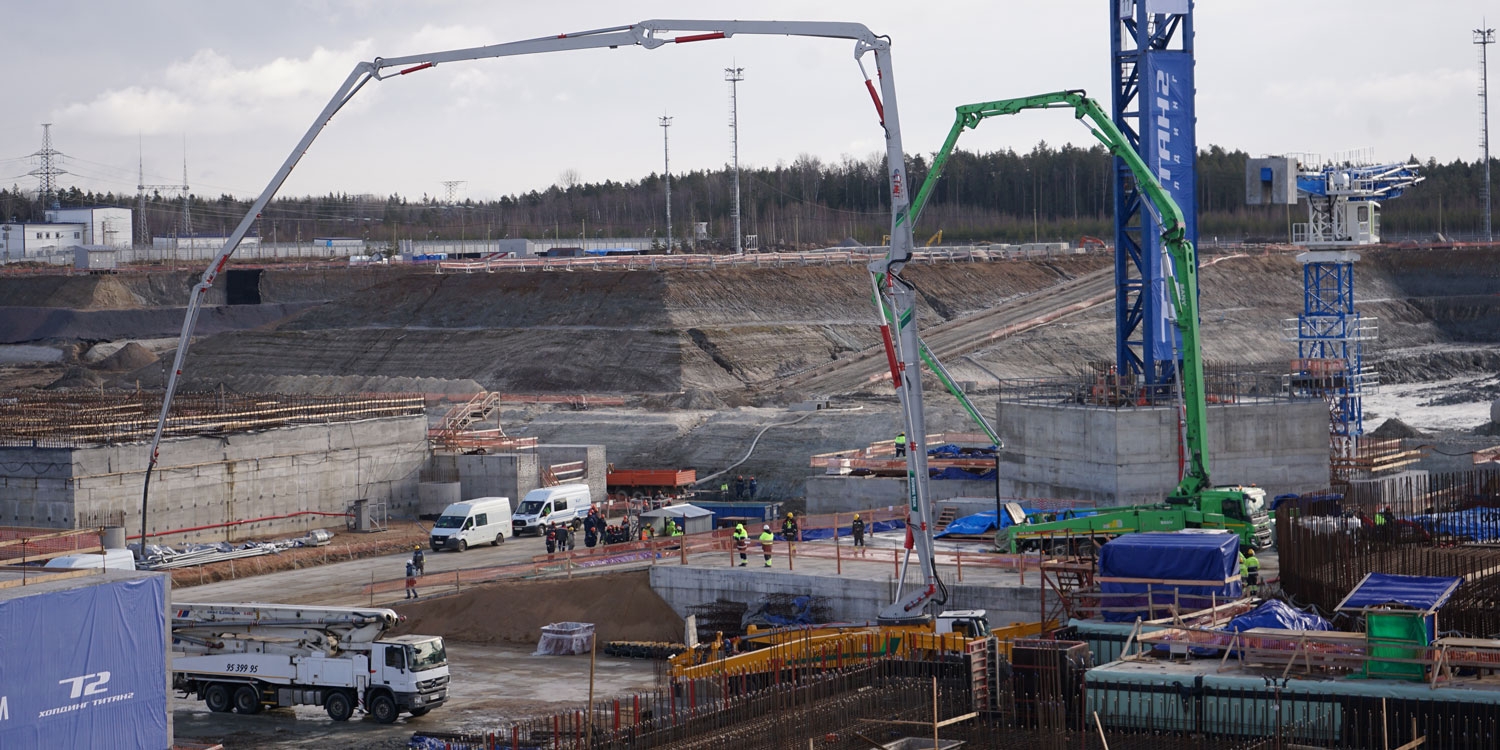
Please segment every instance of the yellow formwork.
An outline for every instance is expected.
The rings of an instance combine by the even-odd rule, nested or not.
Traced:
[[[709,649],[691,650],[670,658],[672,676],[677,679],[699,679],[726,675],[751,675],[792,668],[828,668],[888,657],[906,658],[969,653],[971,645],[985,639],[971,639],[961,633],[935,634],[933,624],[881,626],[875,625],[832,625],[753,632],[740,639],[740,647],[753,650],[730,654],[723,640],[716,641]],[[1014,623],[990,632],[997,640],[1000,654],[1009,660],[1012,640],[1039,636],[1057,627],[1055,621],[1026,623]]]

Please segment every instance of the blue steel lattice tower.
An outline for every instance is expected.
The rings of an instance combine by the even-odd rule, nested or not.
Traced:
[[[1304,271],[1304,309],[1294,322],[1299,358],[1292,368],[1293,393],[1327,399],[1331,420],[1331,448],[1335,458],[1351,459],[1355,456],[1358,438],[1363,434],[1362,397],[1371,375],[1364,370],[1363,343],[1376,337],[1376,319],[1362,317],[1354,308],[1354,264],[1359,254],[1345,250],[1323,250],[1303,253],[1298,256]]]
[[[1197,244],[1195,177],[1196,145],[1195,131],[1192,0],[1109,0],[1111,31],[1112,118],[1183,211],[1188,239]],[[1114,159],[1114,195],[1116,299],[1116,361],[1121,380],[1154,386],[1174,382],[1180,337],[1172,320],[1165,282],[1170,275],[1170,262],[1163,257],[1157,221],[1148,211],[1123,160]]]

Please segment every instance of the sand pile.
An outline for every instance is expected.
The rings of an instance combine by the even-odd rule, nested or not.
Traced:
[[[609,640],[682,641],[685,622],[650,588],[648,571],[588,575],[567,579],[508,582],[486,585],[455,595],[407,605],[393,605],[396,610],[408,618],[396,632],[439,635],[451,640],[476,643],[536,643],[542,627],[555,622],[594,622],[600,644]]]
[[[97,373],[79,366],[74,366],[68,368],[62,377],[46,386],[47,390],[74,389],[96,389],[104,382],[104,378]]]
[[[133,341],[127,343],[114,353],[103,359],[98,365],[104,369],[114,371],[123,371],[134,370],[157,362],[158,356],[145,347]]]

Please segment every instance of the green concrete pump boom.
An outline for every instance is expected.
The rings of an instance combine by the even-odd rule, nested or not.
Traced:
[[[1083,91],[1062,91],[1019,98],[958,106],[954,124],[940,151],[934,157],[930,171],[910,206],[911,222],[914,226],[963,131],[976,128],[987,117],[1016,114],[1027,110],[1069,108],[1112,155],[1123,160],[1131,172],[1138,189],[1161,228],[1163,250],[1170,257],[1168,285],[1176,322],[1182,337],[1180,376],[1184,407],[1186,465],[1183,477],[1169,499],[1182,500],[1196,497],[1212,486],[1209,477],[1209,460],[1206,444],[1206,402],[1203,385],[1203,364],[1200,350],[1196,250],[1187,237],[1183,213],[1124,135],[1095,101],[1086,97]]]

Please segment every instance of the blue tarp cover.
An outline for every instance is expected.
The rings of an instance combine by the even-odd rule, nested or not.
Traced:
[[[865,532],[867,536],[875,533],[896,530],[906,528],[903,520],[891,520],[889,521],[867,522]],[[833,528],[802,529],[802,541],[831,539],[833,535]],[[852,537],[852,528],[847,524],[840,527],[839,536],[843,538]],[[776,536],[781,539],[781,534],[777,530]],[[752,542],[756,534],[751,534]],[[778,526],[773,525],[773,529],[779,529]]]
[[[982,471],[977,471],[954,467],[948,467],[941,470],[933,468],[929,470],[929,478],[936,480],[951,480],[994,481],[996,477],[996,473],[994,469]]]
[[[1119,536],[1103,545],[1099,552],[1099,577],[1220,582],[1238,575],[1239,536],[1231,533],[1165,532],[1146,532]],[[1157,615],[1163,614],[1168,606],[1177,603],[1184,610],[1207,608],[1215,601],[1238,598],[1242,592],[1240,581],[1197,586],[1150,584]],[[1110,607],[1142,606],[1142,610],[1104,612],[1105,621],[1124,622],[1149,615],[1146,605],[1147,584],[1100,581],[1101,593],[1117,595],[1105,598],[1104,605]],[[1140,597],[1124,597],[1119,594],[1140,594]]]
[[[993,457],[996,451],[994,446],[980,448],[972,447],[966,448],[952,443],[929,447],[927,451],[929,456],[938,458]]]
[[[1423,612],[1430,612],[1439,608],[1446,602],[1462,579],[1455,577],[1432,577],[1371,573],[1338,606],[1338,610],[1363,609],[1394,605],[1404,606]]]
[[[1122,535],[1106,543],[1099,551],[1099,576],[1110,577],[1206,581],[1219,582],[1238,574],[1238,537],[1231,533],[1183,533],[1147,532]]]
[[[1475,508],[1467,510],[1418,515],[1410,518],[1431,533],[1463,537],[1474,542],[1487,543],[1500,541],[1500,509],[1492,508]]]
[[[1318,631],[1332,630],[1330,623],[1325,619],[1315,614],[1302,612],[1279,600],[1269,600],[1250,612],[1232,619],[1223,630],[1230,632],[1239,632],[1256,628],[1267,628],[1287,630]]]

